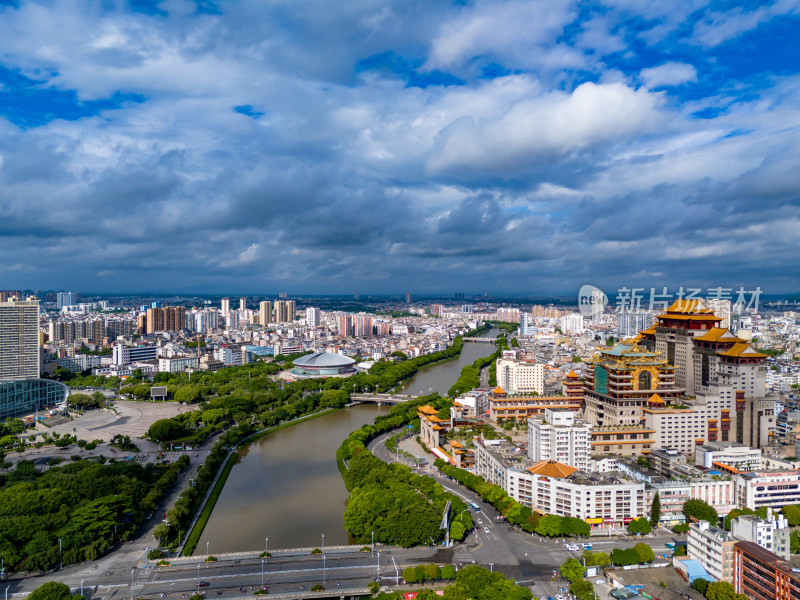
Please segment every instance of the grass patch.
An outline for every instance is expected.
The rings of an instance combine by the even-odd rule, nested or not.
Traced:
[[[230,456],[223,467],[219,478],[202,510],[198,519],[184,546],[183,556],[191,556],[195,550],[200,537],[208,521],[230,473],[239,457],[238,452]],[[288,427],[319,417],[339,409],[331,408],[265,429],[246,438],[237,444],[237,449],[242,448],[267,435]],[[340,457],[337,453],[337,465]]]

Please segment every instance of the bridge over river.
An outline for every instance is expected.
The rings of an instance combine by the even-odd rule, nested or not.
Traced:
[[[465,342],[491,343],[493,344],[497,342],[496,338],[478,337],[465,337],[461,339]]]
[[[362,403],[395,404],[409,401],[417,398],[419,396],[411,395],[406,395],[382,393],[365,393],[361,394],[351,394],[350,399],[352,404]]]

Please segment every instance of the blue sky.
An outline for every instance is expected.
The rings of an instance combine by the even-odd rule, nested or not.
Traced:
[[[541,0],[455,2],[354,0],[346,3],[299,0],[291,2],[85,1],[24,2],[0,2],[0,288],[247,293],[485,292],[535,294],[568,294],[587,282],[608,289],[624,286],[759,286],[767,293],[798,293],[800,197],[800,0],[753,2],[610,0],[602,3]]]

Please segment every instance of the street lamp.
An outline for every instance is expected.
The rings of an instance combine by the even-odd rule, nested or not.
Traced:
[[[377,551],[377,577],[379,580],[380,576],[380,551]]]
[[[145,556],[146,560],[146,569],[150,568],[149,567],[149,547],[150,546],[146,547],[146,554]]]
[[[133,594],[132,589],[134,581],[135,566],[131,570],[131,594]]]
[[[261,587],[263,590],[264,586],[264,559],[262,559],[261,562]]]
[[[59,538],[59,542],[60,562],[60,570],[63,570],[63,557],[62,544],[62,540],[63,539]]]
[[[326,579],[326,558],[325,554],[322,555],[323,561],[323,583],[325,583]]]
[[[268,537],[266,537],[265,540],[265,558],[267,558],[267,560],[269,556],[268,549]]]
[[[374,529],[371,533],[372,538],[371,539],[371,556],[374,556]]]
[[[196,583],[199,584],[199,571],[200,565],[198,562],[197,567],[197,572]]]
[[[81,580],[81,594],[79,594],[83,597],[84,596],[84,592],[83,591],[85,578]]]
[[[324,540],[325,536],[324,535],[324,531],[321,535],[322,541],[322,545],[321,549],[324,553]]]
[[[207,567],[208,569],[209,555],[209,547],[210,541],[207,541],[207,558],[206,556]]]
[[[490,573],[493,573],[493,563],[490,563]]]

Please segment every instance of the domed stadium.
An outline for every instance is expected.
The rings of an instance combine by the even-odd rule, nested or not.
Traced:
[[[293,374],[304,377],[317,377],[336,376],[352,372],[355,360],[346,356],[338,354],[322,352],[319,352],[303,356],[293,361],[294,365]]]

